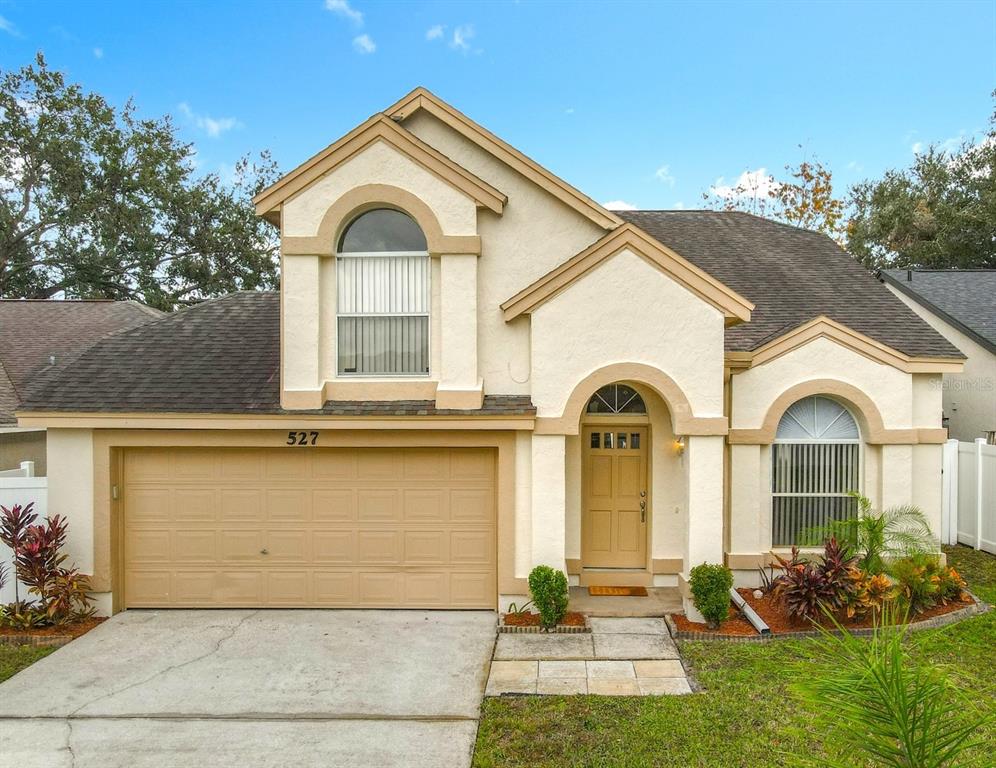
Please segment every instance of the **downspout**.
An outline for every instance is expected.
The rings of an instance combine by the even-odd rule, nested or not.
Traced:
[[[760,635],[767,636],[772,633],[769,627],[736,590],[735,588],[730,588],[730,596],[732,601],[737,608]]]

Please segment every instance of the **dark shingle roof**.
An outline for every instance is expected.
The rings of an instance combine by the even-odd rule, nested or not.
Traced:
[[[755,304],[751,321],[726,330],[727,351],[750,351],[822,314],[895,349],[911,356],[964,358],[958,350],[886,289],[879,281],[825,235],[771,221],[742,212],[696,211],[617,211],[622,218],[634,224]]]
[[[964,332],[992,352],[996,353],[996,270],[975,269],[969,270],[889,269],[879,273],[882,278]]]
[[[37,380],[70,363],[100,339],[110,334],[142,325],[162,316],[161,312],[133,301],[116,301],[0,300],[0,423],[14,423],[13,413],[20,399]]]
[[[286,412],[280,407],[279,374],[279,295],[274,292],[241,292],[195,305],[138,328],[110,336],[89,349],[68,369],[57,371],[30,391],[21,406],[28,411],[232,413],[363,416],[474,415],[530,415],[536,412],[528,396],[487,396],[481,409],[471,411],[436,409],[433,401],[330,401],[320,410]]]

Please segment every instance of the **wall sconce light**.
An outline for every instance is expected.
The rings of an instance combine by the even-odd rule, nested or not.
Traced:
[[[677,436],[674,441],[674,449],[676,454],[680,456],[684,453],[686,445],[684,436]]]

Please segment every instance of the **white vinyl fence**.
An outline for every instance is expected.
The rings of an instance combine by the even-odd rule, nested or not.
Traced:
[[[8,509],[17,504],[25,506],[29,503],[34,502],[34,512],[42,519],[47,513],[47,477],[34,477],[34,462],[23,462],[19,469],[0,471],[0,505]],[[10,550],[0,542],[0,561],[5,567],[8,581],[0,591],[0,604],[6,604],[14,601],[15,591],[13,581],[13,565]],[[22,599],[26,596],[26,589],[22,586],[19,591]]]
[[[950,439],[944,446],[943,505],[942,540],[947,544],[961,543],[996,554],[996,446],[986,444],[985,439],[979,438],[973,444]]]

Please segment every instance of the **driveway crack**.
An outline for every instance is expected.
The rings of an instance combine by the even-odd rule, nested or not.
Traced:
[[[79,706],[67,715],[67,719],[75,717],[84,709],[132,689],[150,682],[157,678],[203,660],[218,653],[226,642],[233,638],[246,622],[258,615],[262,610],[256,610],[243,617],[223,636],[216,641],[213,648],[202,654],[182,662],[165,667],[145,678],[104,694]]]
[[[67,727],[66,744],[66,750],[68,751],[71,760],[70,765],[71,768],[75,768],[76,764],[76,755],[72,745],[73,733],[73,726],[70,720],[66,719],[65,723]]]

